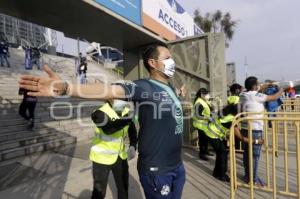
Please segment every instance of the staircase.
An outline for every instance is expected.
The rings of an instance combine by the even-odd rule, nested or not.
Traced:
[[[90,119],[90,113],[99,106],[102,102],[94,102],[85,100],[83,105],[83,99],[71,98],[65,99],[43,98],[38,98],[38,102],[35,111],[35,127],[31,130],[27,129],[27,123],[18,113],[19,105],[22,99],[18,94],[18,79],[22,73],[26,73],[44,75],[44,72],[35,69],[31,71],[25,71],[23,66],[24,54],[22,51],[15,49],[10,49],[11,55],[10,61],[11,63],[11,68],[0,67],[0,162],[22,156],[38,152],[42,152],[48,150],[56,150],[67,145],[73,144],[81,140],[89,140],[93,135],[94,131],[94,127]],[[74,71],[74,65],[70,59],[54,56],[44,55],[43,62],[47,63],[50,59],[54,65],[49,64],[53,69],[57,71],[62,78],[76,82],[77,80]],[[89,71],[93,74],[99,73],[107,77],[108,81],[113,81],[119,79],[117,75],[111,71],[107,71],[103,66],[92,63],[88,66]],[[99,77],[88,77],[90,82],[104,79],[96,79]],[[59,66],[57,63],[64,64]]]

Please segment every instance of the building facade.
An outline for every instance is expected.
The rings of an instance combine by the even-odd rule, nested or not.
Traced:
[[[232,84],[236,83],[236,67],[235,63],[229,63],[225,64],[227,65],[227,85],[228,91],[229,93],[229,88]]]
[[[4,39],[13,45],[20,46],[20,45],[30,47],[37,47],[42,49],[46,49],[49,47],[47,46],[52,46],[56,47],[57,45],[56,33],[55,31],[48,28],[31,23],[21,20],[17,18],[6,15],[0,13],[0,39]]]

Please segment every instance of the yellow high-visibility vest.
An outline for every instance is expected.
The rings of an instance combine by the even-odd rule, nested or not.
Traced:
[[[209,105],[206,101],[199,97],[196,101],[194,105],[194,112],[195,110],[196,105],[200,103],[202,105],[203,109],[202,113],[201,113],[203,116],[210,117],[211,113],[211,111]],[[195,116],[195,114],[199,114],[198,113],[194,113],[193,120],[193,126],[198,129],[205,131],[207,129],[208,121],[209,120],[200,119]]]
[[[240,97],[238,96],[229,96],[227,99],[227,103],[230,104],[238,104],[240,100]]]
[[[100,164],[111,165],[115,163],[119,157],[124,160],[127,159],[127,154],[125,149],[124,138],[128,133],[129,125],[124,126],[121,130],[119,130],[109,135],[104,133],[101,128],[96,127],[95,134],[95,135],[92,142],[93,146],[91,147],[89,157],[91,161],[95,162]],[[103,112],[113,121],[114,121],[121,118],[118,115],[112,108],[109,104],[110,103],[106,103],[97,110],[99,110]],[[122,117],[129,113],[130,109],[126,107],[122,112]]]
[[[209,123],[206,130],[204,131],[207,136],[213,139],[221,139],[221,140],[225,139],[226,136],[229,130],[229,129],[223,126],[222,124],[225,123],[232,122],[234,118],[234,116],[230,114],[222,118],[218,118],[213,124],[213,122]]]

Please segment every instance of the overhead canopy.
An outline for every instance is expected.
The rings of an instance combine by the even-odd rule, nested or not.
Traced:
[[[164,41],[159,37],[145,29],[116,14],[104,7],[91,0],[80,1],[76,0],[52,0],[48,1],[34,0],[0,0],[0,12],[9,15],[34,23],[54,29],[63,32],[68,36],[74,38],[83,38],[89,41],[95,41],[121,49],[132,49],[157,41]]]

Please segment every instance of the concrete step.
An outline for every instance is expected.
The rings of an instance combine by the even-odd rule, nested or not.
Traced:
[[[0,135],[11,133],[22,131],[27,130],[27,123],[23,123],[25,124],[21,124],[15,125],[5,126],[1,127],[0,131]],[[38,129],[40,128],[35,128]]]
[[[45,128],[44,129],[34,130],[25,130],[12,133],[0,134],[0,142],[2,142],[12,140],[24,138],[33,136],[38,135],[44,134],[48,134],[52,132],[54,132],[54,129],[53,131],[49,129]]]
[[[9,110],[2,109],[2,113],[0,113],[0,121],[5,120],[9,120],[22,119],[22,117],[14,110],[9,109]],[[35,113],[35,118],[38,119],[45,117],[46,118],[50,116],[50,112],[40,112],[36,110]],[[12,112],[13,111],[15,112]]]
[[[2,151],[19,147],[27,146],[29,145],[47,141],[49,141],[60,138],[67,136],[63,133],[48,133],[50,134],[45,134],[37,135],[29,137],[22,138],[8,141],[0,142],[1,143],[0,147],[0,151]]]
[[[12,135],[12,134],[24,131],[26,131],[28,130],[27,123],[23,124],[13,125],[1,127],[0,132],[0,136],[5,135]],[[38,131],[43,129],[52,128],[50,127],[49,127],[40,122],[36,123],[35,124],[35,125],[33,129],[33,131]]]
[[[0,135],[2,131],[1,129],[6,128],[17,127],[22,126],[27,127],[27,121],[22,118],[18,116],[18,118],[9,119],[3,118],[5,119],[0,119]],[[35,127],[40,127],[47,126],[47,123],[51,123],[51,126],[53,126],[52,122],[53,123],[60,124],[65,124],[74,123],[76,120],[76,118],[72,118],[68,120],[54,120],[47,116],[48,117],[43,116],[45,117],[41,117],[35,118]],[[82,119],[85,121],[88,119]],[[89,120],[89,117],[88,118]]]
[[[0,161],[3,161],[31,154],[57,148],[65,146],[69,144],[77,143],[76,142],[76,138],[71,136],[68,136],[56,139],[55,139],[48,141],[40,142],[42,143],[32,144],[27,146],[21,147],[5,150],[0,152]]]
[[[77,128],[81,126],[79,122],[83,122],[85,124],[91,124],[92,122],[89,116],[90,113],[87,113],[85,117],[79,118],[77,118],[81,120],[79,121],[78,122],[76,117],[65,120],[54,120],[47,114],[43,116],[37,116],[35,119],[35,129],[48,128],[52,128],[63,127],[66,129],[70,128],[71,129]],[[14,119],[10,119],[4,118],[2,121],[0,118],[0,135],[3,134],[19,131],[22,131],[27,129],[27,121],[23,120],[22,118],[18,116],[18,118]]]
[[[15,126],[3,127],[0,128],[0,142],[2,141],[20,138],[25,137],[29,134],[39,134],[48,132],[71,132],[87,130],[89,131],[93,131],[94,126],[92,122],[88,119],[83,119],[82,121],[84,124],[89,126],[83,126],[75,120],[63,120],[57,121],[39,122],[35,123],[35,126],[33,130],[28,130],[27,128],[27,124]]]
[[[27,120],[26,122],[23,118],[17,118],[13,119],[0,119],[0,129],[3,127],[17,125],[23,125],[27,124]],[[35,121],[37,121],[36,119]],[[0,131],[1,133],[1,130]]]

